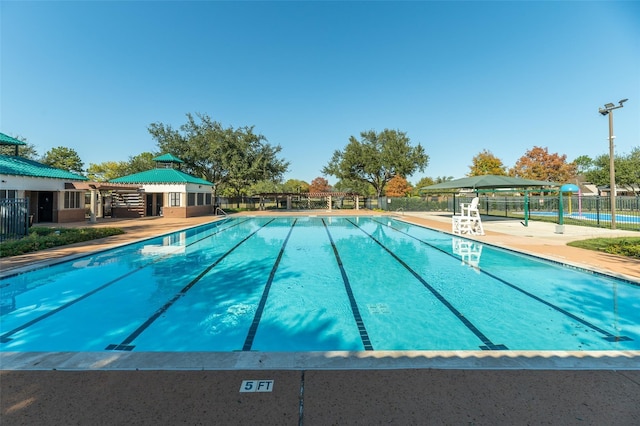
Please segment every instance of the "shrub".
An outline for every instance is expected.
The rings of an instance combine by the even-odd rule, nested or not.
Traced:
[[[640,237],[621,237],[619,238],[598,238],[571,242],[567,244],[576,247],[598,251],[600,251],[611,254],[623,256],[640,259]]]
[[[124,230],[117,228],[58,228],[34,227],[29,230],[29,235],[17,240],[3,241],[0,247],[0,257],[14,256],[60,246],[123,234]]]

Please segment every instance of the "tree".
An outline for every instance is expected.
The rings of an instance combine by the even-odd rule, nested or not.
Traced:
[[[41,161],[42,163],[47,165],[79,174],[84,174],[84,165],[77,152],[73,149],[65,147],[54,147],[45,154]]]
[[[441,183],[453,180],[455,178],[452,176],[437,176],[434,181],[434,185],[435,184]]]
[[[322,177],[315,177],[317,178],[313,179],[309,187],[309,193],[327,192],[331,191],[331,187],[326,179]]]
[[[408,181],[401,175],[397,175],[389,181],[386,187],[385,191],[385,195],[392,197],[402,197],[406,196],[411,193],[412,188]]]
[[[616,185],[640,186],[640,147],[634,147],[630,154],[618,156],[614,157],[615,177]],[[586,179],[597,186],[608,186],[610,183],[610,163],[608,154],[603,154],[596,157],[592,162],[592,166],[584,174]]]
[[[87,172],[87,176],[90,180],[98,182],[104,182],[127,175],[128,163],[124,162],[109,161],[96,164],[90,162]]]
[[[572,162],[576,165],[576,173],[579,175],[583,175],[587,172],[593,167],[594,163],[593,159],[586,155],[582,155],[578,157]]]
[[[206,114],[187,114],[187,122],[181,126],[179,131],[161,123],[152,123],[148,129],[162,151],[178,156],[184,161],[183,167],[185,171],[214,183],[216,192],[229,188],[236,195],[241,195],[253,184],[263,180],[278,182],[288,169],[289,163],[277,157],[282,147],[268,144],[265,137],[254,133],[253,127],[225,128],[219,123],[214,121]]]
[[[410,147],[410,140],[404,132],[386,129],[379,133],[373,131],[361,132],[359,141],[352,135],[343,151],[335,150],[331,160],[322,170],[322,174],[334,176],[341,180],[352,180],[369,183],[374,187],[377,197],[381,196],[387,183],[396,175],[409,176],[417,170],[423,171],[427,165],[429,158],[420,144],[415,147]]]
[[[282,188],[282,184],[277,183],[269,180],[262,180],[251,185],[247,192],[250,195],[254,195],[262,193],[276,193],[283,192]],[[223,196],[234,196],[233,190],[229,187],[224,191],[222,193]]]
[[[353,180],[345,179],[340,179],[334,186],[335,191],[350,193],[356,193],[365,197],[373,197],[375,194],[375,190],[369,182]]]
[[[145,171],[150,170],[156,167],[156,163],[152,160],[158,155],[150,152],[143,152],[143,153],[130,157],[128,162],[126,166],[126,174],[124,175],[139,173]]]
[[[428,186],[435,184],[435,182],[433,178],[429,177],[422,177],[418,182],[413,188],[412,193],[414,195],[421,195],[421,189]]]
[[[155,168],[155,163],[153,159],[156,155],[149,152],[144,152],[138,155],[130,157],[128,162],[120,161],[109,161],[95,164],[91,162],[87,170],[87,174],[88,178],[94,181],[102,182],[124,176],[141,172]]]
[[[494,155],[489,151],[485,149],[474,157],[473,157],[471,166],[469,166],[470,170],[467,176],[496,175],[507,175],[506,168],[501,160]]]
[[[288,179],[283,185],[283,192],[292,193],[305,193],[309,192],[310,185],[306,182],[302,180],[292,179]]]
[[[576,164],[566,162],[566,155],[553,154],[549,154],[548,148],[535,147],[528,151],[516,163],[509,173],[512,176],[528,179],[551,181],[562,183],[570,181],[576,177]]]

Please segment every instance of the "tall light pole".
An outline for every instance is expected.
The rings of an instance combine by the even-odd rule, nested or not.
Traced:
[[[623,107],[623,104],[629,99],[621,99],[618,106],[616,106],[612,103],[605,104],[604,107],[599,108],[599,113],[604,116],[609,114],[609,143],[610,165],[610,194],[611,208],[610,206],[611,214],[611,229],[616,229],[616,222],[615,218],[616,210],[616,191],[615,178],[614,155],[614,143],[613,141],[615,137],[613,134],[613,110]]]

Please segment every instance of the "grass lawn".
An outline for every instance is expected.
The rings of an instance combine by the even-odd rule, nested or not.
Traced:
[[[611,254],[619,255],[633,258],[640,259],[640,237],[620,237],[618,238],[597,238],[571,242],[567,244],[570,246],[604,252]]]

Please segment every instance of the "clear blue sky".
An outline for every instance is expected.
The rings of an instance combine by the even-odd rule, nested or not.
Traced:
[[[608,118],[598,115],[598,107],[629,97],[625,107],[615,111],[616,153],[625,154],[640,145],[640,2],[482,2],[179,2],[1,1],[0,132],[26,138],[42,155],[52,147],[65,146],[76,150],[87,167],[91,163],[128,160],[131,155],[158,150],[146,127],[156,121],[178,128],[186,121],[185,113],[205,113],[225,126],[253,126],[292,163],[285,177],[312,181],[329,161],[334,150],[343,148],[351,136],[366,130],[398,129],[407,133],[413,144],[421,143],[430,157],[428,169],[409,178],[414,183],[423,176],[465,176],[473,157],[486,148],[510,167],[533,146],[547,147],[553,153],[566,154],[569,161],[583,154],[594,157],[608,152]]]

